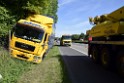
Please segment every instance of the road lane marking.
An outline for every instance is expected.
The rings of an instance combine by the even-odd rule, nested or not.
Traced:
[[[72,44],[72,46],[80,47],[85,46],[83,47],[87,49],[89,47],[85,44],[74,44],[76,43]]]
[[[87,53],[82,50],[83,51],[78,50],[74,48],[70,47],[70,48],[82,53],[86,55],[89,55]]]

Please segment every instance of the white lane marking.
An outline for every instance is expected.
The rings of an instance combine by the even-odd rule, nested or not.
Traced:
[[[63,53],[60,49],[59,47],[60,54],[63,55]]]
[[[87,49],[88,47],[88,45],[86,44],[75,43],[73,43],[72,46],[80,47],[85,46],[83,47]]]
[[[82,50],[83,51],[78,50],[74,48],[70,47],[70,48],[82,53],[86,55],[89,55],[87,53]]]

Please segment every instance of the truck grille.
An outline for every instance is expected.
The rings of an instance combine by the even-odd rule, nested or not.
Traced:
[[[23,55],[16,55],[19,57],[24,59],[28,59],[29,58]]]
[[[70,41],[63,41],[66,43],[70,43]]]
[[[34,51],[35,47],[30,45],[18,42],[16,42],[15,45],[15,47],[19,48],[30,51]]]

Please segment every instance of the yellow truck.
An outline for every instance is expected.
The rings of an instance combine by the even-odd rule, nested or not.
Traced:
[[[42,60],[49,47],[48,43],[49,43],[50,38],[54,38],[52,37],[51,37],[54,33],[54,29],[53,24],[54,26],[54,20],[51,18],[46,16],[40,15],[32,15],[30,16],[25,19],[23,19],[19,20],[13,28],[11,32],[10,40],[9,43],[9,47],[11,56],[16,58],[32,62],[36,63],[40,63]]]
[[[120,75],[124,76],[124,7],[122,7],[118,9],[109,14],[101,15],[102,16],[97,16],[93,18],[89,18],[90,23],[94,25],[91,30],[88,30],[87,33],[89,35],[88,48],[88,54],[92,59],[95,62],[99,63],[99,62],[101,63],[103,67],[107,68],[113,66],[118,70],[119,74],[122,74]]]
[[[60,45],[63,45],[61,46],[66,45],[72,46],[71,45],[72,42],[71,35],[62,35],[61,39],[60,40]]]

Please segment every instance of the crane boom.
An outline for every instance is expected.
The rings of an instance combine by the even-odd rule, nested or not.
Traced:
[[[116,10],[109,14],[105,14],[100,16],[97,16],[93,18],[91,17],[89,18],[89,22],[93,24],[99,24],[105,21],[124,21],[124,6],[120,8],[121,9]]]

